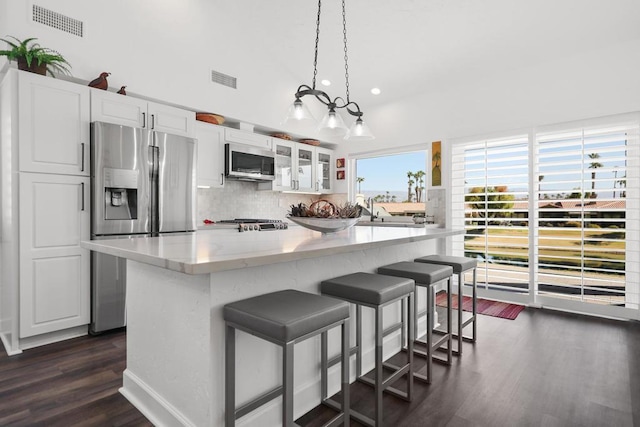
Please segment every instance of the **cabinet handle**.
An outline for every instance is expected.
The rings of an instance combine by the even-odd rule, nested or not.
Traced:
[[[143,118],[142,122],[143,120],[142,127],[145,128],[146,126],[146,113],[143,112],[142,115],[142,120]]]
[[[155,127],[155,115],[153,114],[151,114],[151,129],[154,129]]]
[[[85,168],[85,143],[81,143],[81,172],[84,172]]]
[[[84,182],[82,183],[81,184],[81,211],[85,211],[85,186]]]
[[[224,173],[219,174],[221,175],[221,185],[224,185]]]

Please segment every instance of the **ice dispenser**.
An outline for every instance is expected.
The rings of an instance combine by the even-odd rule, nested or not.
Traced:
[[[138,170],[131,170],[108,168],[104,168],[105,220],[118,220],[137,219],[138,215],[137,211],[138,174]]]

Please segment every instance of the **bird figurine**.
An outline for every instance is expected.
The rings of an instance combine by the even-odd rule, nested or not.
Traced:
[[[117,92],[117,93],[122,95],[126,95],[126,91],[125,90],[126,86],[122,86]]]
[[[108,88],[108,84],[107,77],[111,74],[107,72],[102,72],[99,77],[91,81],[88,85],[88,86],[93,87],[99,89],[105,90]]]

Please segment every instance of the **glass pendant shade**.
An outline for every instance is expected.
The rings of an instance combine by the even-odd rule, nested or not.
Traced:
[[[336,137],[345,135],[348,130],[340,114],[339,114],[332,110],[330,110],[324,117],[319,126],[318,130],[323,136]]]
[[[296,124],[310,122],[315,122],[315,119],[310,111],[306,105],[300,100],[296,99],[293,104],[291,104],[288,110],[283,124]]]
[[[358,141],[371,140],[375,139],[368,126],[363,122],[361,118],[358,118],[352,125],[346,135],[344,139],[352,141]]]

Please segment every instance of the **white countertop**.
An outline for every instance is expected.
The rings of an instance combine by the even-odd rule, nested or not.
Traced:
[[[152,237],[135,237],[106,240],[82,241],[82,247],[92,250],[188,274],[202,274],[324,256],[398,244],[438,238],[464,233],[464,230],[436,228],[369,227],[359,226],[331,234],[323,234],[300,227],[291,227],[287,230],[240,232],[236,230],[223,229],[201,230],[193,233]]]

